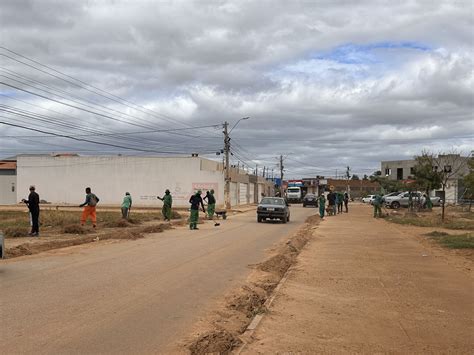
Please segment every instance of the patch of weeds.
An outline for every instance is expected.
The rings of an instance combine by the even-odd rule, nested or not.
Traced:
[[[436,241],[445,247],[452,249],[474,249],[474,233],[467,233],[465,234],[453,235],[449,235],[436,238]]]
[[[63,227],[62,232],[68,234],[83,234],[87,233],[86,229],[83,227],[79,225],[75,224],[71,224]]]
[[[434,231],[426,234],[424,234],[434,240],[443,246],[448,248],[455,249],[470,249],[474,248],[474,233],[467,233],[454,235],[444,232]]]
[[[13,238],[22,237],[27,237],[29,232],[27,227],[9,227],[4,229],[4,235],[7,237]]]
[[[449,219],[444,222],[439,218],[425,218],[416,216],[391,216],[385,220],[402,225],[409,225],[423,227],[440,227],[448,229],[459,230],[470,230],[474,229],[474,221],[468,220],[463,220],[457,219],[449,220]]]
[[[152,225],[144,227],[140,229],[140,232],[145,233],[160,233],[164,231],[164,230],[171,229],[171,226],[168,224],[161,224],[157,225]]]
[[[110,220],[104,223],[103,227],[114,228],[125,228],[130,226],[130,224],[127,220],[123,219],[120,219],[116,220]]]
[[[172,213],[172,217],[170,218],[175,219],[181,219],[182,217],[180,213],[176,211],[173,210]]]
[[[435,237],[440,237],[449,236],[449,234],[445,232],[434,231],[426,234],[425,234],[426,236]]]

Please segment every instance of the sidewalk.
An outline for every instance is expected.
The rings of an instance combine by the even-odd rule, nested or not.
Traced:
[[[297,264],[280,290],[270,309],[252,336],[253,340],[242,350],[244,354],[267,353],[440,353],[472,353],[474,348],[474,287],[472,274],[463,273],[448,264],[441,258],[436,258],[418,241],[400,231],[398,226],[381,220],[373,220],[369,206],[352,206],[350,213],[326,218],[315,232],[315,238],[300,255]]]

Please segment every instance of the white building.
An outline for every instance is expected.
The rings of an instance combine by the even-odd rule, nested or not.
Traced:
[[[173,205],[177,207],[189,207],[189,198],[198,189],[205,191],[214,189],[218,205],[224,205],[224,177],[222,163],[198,157],[147,157],[125,156],[88,156],[66,155],[51,156],[37,155],[17,156],[17,174],[18,196],[26,194],[30,185],[35,185],[41,199],[54,204],[68,204],[77,205],[85,201],[85,188],[90,187],[99,198],[101,205],[120,205],[126,191],[131,193],[135,206],[162,206],[161,202],[155,197],[163,195],[165,190],[169,189],[173,197]],[[258,191],[267,191],[269,183],[257,177],[246,175],[236,175],[233,171],[231,187],[231,200],[233,206],[257,202]]]
[[[469,173],[468,162],[469,157],[464,157],[457,154],[446,154],[444,155],[439,155],[434,161],[433,170],[443,170],[452,174],[448,181],[444,193],[441,189],[433,190],[431,194],[445,200],[448,203],[458,203],[459,200],[463,198],[465,190],[462,178]],[[385,161],[381,161],[381,174],[391,180],[397,180],[404,181],[414,179],[416,160]]]
[[[16,160],[2,160],[0,163],[0,204],[8,205],[10,204],[14,204],[22,199],[18,200],[17,199],[16,184],[17,180],[16,173]]]

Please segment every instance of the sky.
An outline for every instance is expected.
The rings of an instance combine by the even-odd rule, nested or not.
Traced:
[[[380,161],[409,159],[425,150],[437,152],[457,151],[467,156],[474,149],[473,84],[473,34],[474,6],[472,1],[230,1],[96,1],[2,0],[0,11],[0,159],[23,153],[57,153],[145,155],[189,155],[193,153],[213,159],[222,159],[223,139],[222,124],[228,121],[231,132],[231,162],[262,173],[263,167],[277,175],[279,155],[284,157],[285,176],[291,178],[342,175],[348,165],[352,173],[361,176],[380,170]]]

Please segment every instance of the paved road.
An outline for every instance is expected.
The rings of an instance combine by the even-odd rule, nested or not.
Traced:
[[[314,214],[316,210],[292,206],[292,221],[288,224],[256,223],[255,212],[244,213],[227,220],[218,228],[207,222],[199,231],[190,231],[183,227],[133,242],[129,241],[112,244],[82,246],[0,262],[1,306],[0,344],[2,353],[153,353],[165,351],[166,347],[180,339],[226,290],[244,280],[249,273],[248,264],[257,263],[264,258],[264,250],[296,230],[310,214]]]

